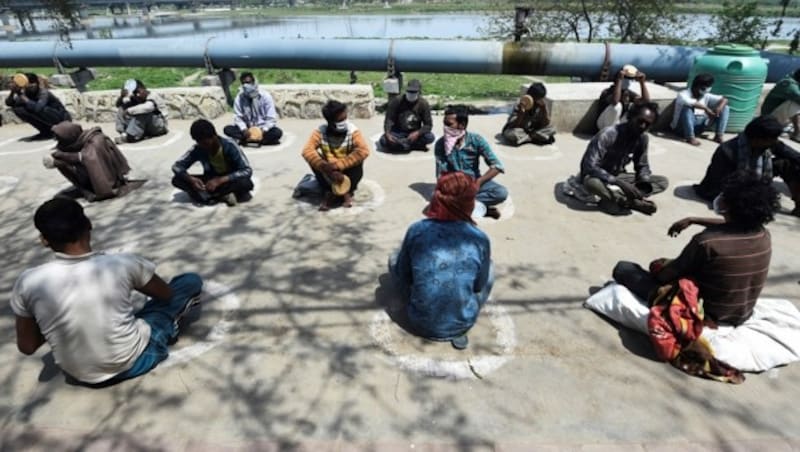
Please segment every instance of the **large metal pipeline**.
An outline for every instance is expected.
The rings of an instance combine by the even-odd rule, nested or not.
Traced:
[[[685,80],[696,57],[705,53],[705,48],[658,45],[555,43],[439,40],[318,39],[276,40],[213,38],[74,40],[70,43],[36,41],[0,43],[0,67],[44,67],[58,65],[65,67],[229,67],[385,71],[391,59],[397,71],[410,72],[507,74],[577,76],[597,80],[604,69],[612,74],[624,64],[634,64],[652,79],[660,81],[680,81]],[[800,58],[762,51],[762,56],[770,61],[767,81],[773,82],[800,67]]]

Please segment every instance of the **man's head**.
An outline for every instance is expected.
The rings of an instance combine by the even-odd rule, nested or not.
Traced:
[[[475,180],[462,172],[444,173],[438,180],[436,186],[427,215],[430,218],[447,221],[459,220],[472,222],[471,215],[475,205],[475,198],[478,188]]]
[[[691,86],[691,90],[694,97],[698,97],[702,96],[710,91],[715,81],[713,75],[709,73],[702,73],[695,76],[692,82]]]
[[[25,75],[28,81],[27,85],[24,89],[27,94],[34,94],[38,93],[39,89],[39,79],[37,75],[33,73],[26,73]]]
[[[136,87],[131,95],[141,101],[146,100],[148,92],[144,84],[141,80],[135,79]]]
[[[216,153],[220,149],[221,145],[215,129],[212,123],[204,119],[198,119],[192,123],[190,130],[190,134],[193,140],[195,140],[199,148],[211,155]]]
[[[751,120],[744,129],[744,134],[752,151],[755,153],[761,154],[779,142],[779,137],[783,131],[783,127],[772,115],[762,115]]]
[[[794,71],[792,76],[795,81],[800,82],[800,68],[799,68]]]
[[[328,125],[327,129],[328,133],[339,134],[343,134],[347,132],[347,105],[335,100],[330,100],[322,107],[322,114]]]
[[[414,103],[418,100],[421,93],[421,82],[417,79],[413,79],[409,81],[407,86],[405,95],[407,102]]]
[[[659,114],[659,108],[657,104],[653,102],[643,102],[632,105],[628,112],[628,121],[625,123],[631,132],[637,134],[643,134],[658,120]]]
[[[779,208],[779,195],[769,180],[765,180],[749,172],[743,171],[737,171],[727,177],[723,184],[719,206],[728,223],[747,231],[756,230],[762,226],[774,220],[774,214]]]
[[[541,83],[537,82],[530,85],[528,89],[526,94],[531,96],[534,100],[538,100],[546,97],[547,93],[546,87]]]
[[[243,72],[240,76],[241,87],[242,93],[251,98],[256,98],[259,94],[258,87],[256,83],[254,75],[250,72]]]
[[[83,240],[89,241],[92,225],[89,219],[85,216],[82,206],[74,200],[58,197],[45,202],[37,209],[34,216],[34,223],[41,236],[42,243],[57,252],[63,251],[68,245],[77,243]]]
[[[454,106],[447,106],[444,113],[444,126],[456,129],[466,129],[468,124],[469,117],[468,110],[465,106],[458,105]]]

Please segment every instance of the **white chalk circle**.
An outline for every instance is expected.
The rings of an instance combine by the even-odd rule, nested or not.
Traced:
[[[496,219],[484,216],[478,218],[474,218],[477,223],[484,224],[489,224],[493,223],[506,221],[510,219],[514,215],[515,211],[515,206],[510,195],[504,202],[500,204],[495,206],[500,213],[500,218]]]
[[[543,161],[560,159],[564,155],[556,144],[543,145],[545,146],[529,145],[525,145],[512,149],[505,148],[501,149],[497,148],[494,152],[503,160],[520,161]]]
[[[388,356],[389,361],[405,370],[429,376],[457,379],[482,378],[501,367],[512,359],[517,343],[514,323],[504,307],[489,301],[482,309],[478,322],[487,318],[495,331],[493,347],[496,353],[471,355],[469,348],[463,351],[455,351],[450,354],[460,357],[456,358],[443,357],[438,358],[415,352],[403,352],[401,342],[413,336],[403,330],[383,311],[376,313],[370,324],[370,333],[375,341]]]
[[[205,337],[187,346],[170,349],[168,358],[159,364],[155,371],[187,362],[205,353],[221,344],[225,341],[229,331],[234,323],[230,314],[241,306],[241,301],[229,286],[209,280],[204,282],[200,303],[203,309],[213,308],[220,311],[220,318],[209,330]],[[179,345],[184,341],[190,341],[188,337],[179,336]],[[198,322],[202,322],[202,314]],[[190,324],[189,329],[193,328]]]
[[[370,141],[374,144],[375,148],[374,154],[383,159],[394,161],[422,161],[434,159],[433,142],[429,147],[429,151],[414,150],[407,153],[391,153],[380,150],[380,139],[383,135],[383,133],[379,133],[370,137]]]
[[[319,212],[318,208],[322,198],[305,196],[300,199],[295,199],[295,203],[298,208],[304,211],[309,212],[313,211],[316,214],[323,214],[331,216],[349,216],[361,214],[369,210],[375,210],[383,204],[385,200],[385,192],[381,186],[375,181],[367,179],[362,179],[359,184],[358,188],[354,194],[353,206],[349,208],[340,207],[336,207],[324,212]]]
[[[55,142],[51,140],[47,140],[47,144],[42,145],[29,149],[22,149],[18,150],[4,151],[0,152],[0,156],[5,155],[17,155],[35,153],[51,150],[55,150]]]
[[[157,144],[150,141],[158,138],[155,138],[146,140],[143,142],[117,145],[120,150],[133,152],[157,149],[162,149],[175,143],[184,136],[184,132],[178,131],[173,134],[171,133],[166,134],[168,138],[163,142]]]
[[[0,176],[0,196],[5,195],[9,193],[14,190],[14,188],[19,184],[19,179],[15,177],[9,176]]]
[[[212,205],[208,205],[196,204],[187,193],[179,189],[175,188],[169,193],[169,201],[179,206],[179,207],[191,210],[209,210],[229,207],[223,202],[218,202]],[[253,183],[253,189],[250,193],[254,198],[260,189],[260,179],[253,177],[251,179]]]
[[[296,140],[296,135],[290,132],[284,132],[284,133],[279,144],[275,145],[263,145],[256,147],[241,145],[240,146],[245,155],[264,154],[269,154],[282,151],[293,145]]]

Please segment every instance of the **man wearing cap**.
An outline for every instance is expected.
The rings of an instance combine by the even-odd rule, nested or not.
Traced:
[[[277,114],[273,98],[267,91],[260,89],[252,72],[243,72],[240,77],[241,87],[234,101],[234,125],[225,126],[223,130],[224,134],[242,144],[269,145],[275,145],[279,143],[283,133],[281,129],[277,127]]]
[[[116,144],[136,142],[146,138],[160,136],[167,133],[167,120],[165,114],[165,103],[161,97],[148,91],[143,83],[139,80],[127,80],[116,103],[118,110],[116,121],[116,129],[120,134],[115,140]]]
[[[431,131],[432,127],[431,110],[427,101],[421,97],[421,84],[419,80],[413,79],[409,82],[404,96],[397,96],[388,102],[384,124],[384,134],[379,141],[383,150],[390,152],[408,152],[412,150],[427,150],[427,145],[433,142],[435,138]]]
[[[11,108],[16,116],[35,127],[40,132],[32,139],[48,139],[54,137],[51,128],[62,121],[70,121],[71,117],[59,99],[44,87],[40,85],[40,80],[36,74],[30,73],[26,74],[15,74],[10,85],[10,93],[6,100],[6,105]]]
[[[507,143],[513,146],[518,146],[526,143],[530,143],[542,145],[551,144],[555,141],[555,128],[550,126],[550,116],[545,99],[547,91],[543,84],[538,82],[533,84],[527,89],[527,94],[522,97],[509,117],[503,129],[502,134]]]
[[[638,70],[635,66],[627,64],[618,72],[613,85],[610,86],[601,93],[599,101],[599,111],[601,112],[596,121],[597,129],[601,130],[625,120],[626,115],[631,106],[635,103],[645,103],[650,102],[649,92],[646,85],[646,75]],[[638,90],[641,94],[637,93],[634,82],[638,82]]]
[[[761,111],[761,115],[772,115],[784,128],[791,123],[793,126],[793,133],[789,136],[793,141],[800,142],[800,83],[800,69],[796,69],[793,74],[788,75],[779,81],[768,94],[763,103]]]

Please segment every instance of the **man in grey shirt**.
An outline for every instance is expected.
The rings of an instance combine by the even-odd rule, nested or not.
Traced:
[[[650,215],[656,212],[656,204],[645,198],[665,190],[668,185],[668,178],[651,174],[648,158],[649,137],[646,132],[658,117],[658,106],[653,103],[634,104],[628,112],[628,121],[602,130],[591,140],[581,161],[580,179],[586,190],[600,198],[600,208],[611,214],[623,214],[632,209]],[[626,165],[633,160],[635,173],[624,172]]]

